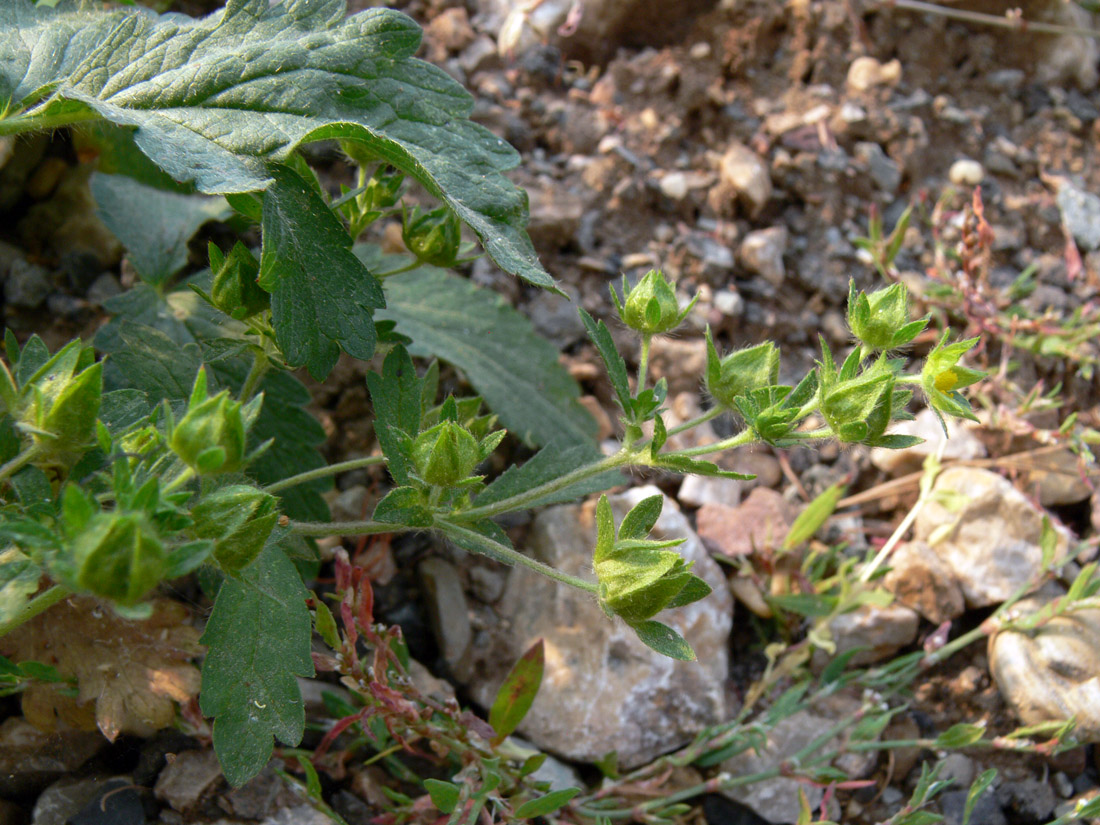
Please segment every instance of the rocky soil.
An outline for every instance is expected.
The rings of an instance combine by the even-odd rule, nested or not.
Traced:
[[[611,398],[574,308],[611,320],[608,285],[658,266],[700,297],[681,336],[655,342],[651,363],[670,383],[670,417],[685,420],[698,412],[706,324],[727,348],[771,338],[783,347],[785,381],[800,376],[819,352],[818,335],[837,348],[850,342],[843,318],[849,278],[868,289],[882,280],[857,244],[874,210],[890,228],[910,204],[917,208],[895,265],[916,294],[934,297],[929,271],[958,275],[936,246],[954,247],[963,234],[963,209],[978,186],[990,230],[987,288],[1005,287],[1030,268],[1038,285],[1022,303],[1054,324],[1078,310],[1093,312],[1100,288],[1100,100],[1095,40],[1007,31],[846,0],[644,2],[640,0],[590,0],[581,7],[561,0],[414,0],[401,6],[426,27],[422,56],[442,66],[475,93],[475,118],[519,148],[524,160],[513,178],[530,193],[532,239],[574,304],[528,288],[480,259],[467,268],[471,280],[499,291],[557,345],[608,438],[615,432]],[[852,486],[828,537],[859,552],[882,545],[914,501],[920,460],[943,439],[925,414],[912,425],[930,444],[899,455],[830,446],[778,455],[763,447],[731,456],[728,467],[758,475],[754,482],[642,479],[616,499],[621,514],[653,484],[669,497],[658,532],[680,538],[715,593],[679,618],[702,663],[684,666],[653,656],[586,601],[542,581],[415,540],[372,546],[381,618],[403,627],[430,689],[485,707],[512,661],[539,635],[558,650],[522,734],[554,755],[558,783],[592,779],[590,764],[615,749],[623,766],[639,766],[734,713],[764,662],[751,587],[724,585],[730,569],[710,557],[752,563],[778,544],[804,502],[838,480]],[[1011,353],[1017,370],[986,394],[982,426],[953,430],[942,455],[961,464],[940,477],[941,488],[970,496],[962,511],[925,508],[885,583],[898,597],[893,607],[847,614],[832,628],[840,651],[864,645],[863,663],[935,645],[975,626],[1037,568],[1042,516],[1056,519],[1061,547],[1096,534],[1100,502],[1071,454],[1052,448],[1022,463],[1070,411],[1097,427],[1098,384],[1086,367],[1100,356],[1094,337],[1073,342],[1074,359]],[[294,797],[272,770],[239,791],[224,788],[211,752],[176,732],[105,746],[96,736],[46,737],[26,725],[11,699],[0,710],[0,823],[262,821],[269,824],[329,821]],[[5,323],[22,336],[35,329],[53,346],[102,323],[101,303],[133,281],[120,247],[95,218],[80,152],[62,135],[0,146],[0,255]],[[959,782],[938,804],[947,822],[961,822],[967,784],[990,765],[1001,773],[969,821],[987,824],[1049,822],[1075,800],[1100,791],[1092,747],[1050,757],[903,751],[844,766],[870,786],[831,797],[829,815],[844,822],[879,822],[900,810],[926,760]],[[981,722],[996,734],[1011,730],[1027,700],[998,691],[985,647],[976,646],[928,672],[888,731],[890,738],[933,737],[957,722]],[[333,461],[373,448],[361,366],[347,362],[317,395]],[[568,570],[583,568],[593,537],[591,504],[550,508],[509,528],[532,553]],[[789,779],[726,797],[713,796],[691,822],[794,822],[798,791]],[[776,728],[763,755],[741,754],[722,768],[751,773],[756,761],[794,752],[859,699],[841,696]],[[363,770],[328,795],[348,823],[367,822],[378,809],[377,774]],[[340,478],[332,502],[336,518],[358,518],[381,480],[359,471]],[[1062,382],[1063,409],[1016,416],[1017,392]],[[1024,4],[1023,16],[1081,26],[1094,22],[1072,5]],[[992,339],[981,357],[996,371],[1009,354]],[[332,179],[348,171],[324,146],[318,153]],[[733,425],[720,419],[697,436],[716,439]],[[991,0],[968,7],[1000,15],[1005,9]],[[977,332],[975,317],[953,316],[955,326]],[[203,4],[179,2],[175,8],[197,13]],[[1099,665],[1079,676],[1087,688]],[[817,805],[823,790],[804,787]]]

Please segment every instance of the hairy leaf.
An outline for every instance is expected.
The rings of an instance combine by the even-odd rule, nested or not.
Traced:
[[[374,353],[375,333],[371,311],[386,304],[379,284],[360,259],[350,252],[351,240],[342,224],[307,181],[287,166],[271,165],[274,181],[263,196],[263,245],[258,283],[271,294],[272,319],[278,343],[291,366],[306,366],[314,377],[322,381],[335,365],[341,349],[358,359],[369,359]]]
[[[518,163],[515,151],[487,129],[468,120],[473,98],[443,71],[413,57],[421,40],[420,28],[402,13],[373,8],[345,19],[344,0],[290,0],[274,5],[265,0],[231,0],[225,9],[195,21],[178,14],[157,16],[138,9],[86,13],[65,2],[60,10],[36,6],[27,0],[10,0],[0,5],[0,100],[9,101],[8,116],[22,116],[30,129],[97,117],[134,128],[136,145],[177,181],[193,181],[199,190],[210,194],[259,191],[272,183],[265,161],[286,161],[298,144],[339,137],[362,142],[370,152],[408,174],[442,199],[477,233],[488,253],[502,268],[538,285],[553,287],[553,281],[538,262],[526,233],[527,197],[501,174]]]
[[[28,601],[38,590],[42,571],[34,562],[16,547],[8,547],[0,551],[0,624],[6,623],[18,616]],[[42,528],[49,535],[43,536],[45,540],[53,539],[52,533]],[[13,536],[5,535],[0,540],[12,540]],[[37,527],[37,522],[27,522]]]
[[[577,400],[580,389],[559,362],[556,348],[536,334],[530,322],[496,295],[450,273],[431,267],[422,267],[384,281],[387,307],[375,316],[396,321],[396,330],[414,340],[409,350],[415,355],[438,357],[462,369],[471,384],[509,431],[529,443],[546,444],[556,439],[562,446],[593,442],[596,430],[595,422]],[[376,247],[361,245],[356,251],[373,269],[380,257]]]
[[[511,669],[498,690],[490,711],[488,721],[496,733],[495,742],[500,743],[515,730],[529,710],[540,688],[544,670],[544,641],[540,638],[524,653]]]
[[[641,641],[655,651],[670,658],[685,661],[694,661],[696,657],[691,647],[676,630],[660,622],[653,620],[647,620],[632,626]]]
[[[556,441],[549,444],[522,465],[512,465],[482,492],[475,501],[475,506],[488,505],[527,491],[576,469],[599,460],[602,456],[594,445],[580,444],[560,450]],[[592,493],[602,491],[621,483],[624,476],[617,470],[610,470],[534,500],[527,506],[534,507],[577,499]]]
[[[231,785],[240,786],[266,766],[273,750],[273,736],[293,747],[301,741],[305,723],[304,704],[295,677],[314,675],[310,646],[312,623],[306,603],[307,593],[294,566],[281,551],[269,544],[239,578],[227,577],[220,587],[212,615],[200,641],[210,647],[202,669],[201,709],[205,715],[214,717],[213,742],[224,774]]]
[[[424,381],[417,376],[416,369],[404,346],[396,346],[386,358],[381,374],[372,372],[367,374],[366,379],[375,415],[375,434],[387,459],[390,475],[400,484],[408,484],[411,458],[402,437],[415,438],[420,432],[422,413],[422,400]]]
[[[187,265],[188,242],[198,229],[208,221],[225,219],[231,212],[224,199],[180,194],[150,187],[124,175],[108,175],[97,173],[91,179],[90,188],[98,206],[98,216],[127,249],[127,256],[142,280],[154,286],[160,285]]]

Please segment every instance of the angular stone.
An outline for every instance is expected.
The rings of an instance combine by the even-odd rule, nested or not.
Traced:
[[[886,607],[863,605],[855,610],[842,614],[833,619],[829,625],[836,648],[835,656],[856,648],[863,648],[848,661],[853,667],[877,662],[889,658],[916,639],[919,622],[918,613],[902,604],[892,604]],[[813,661],[814,667],[825,668],[831,657],[820,649],[814,653]]]
[[[1053,452],[1032,456],[1028,462],[1029,470],[1025,478],[1025,489],[1036,493],[1040,504],[1046,507],[1075,504],[1089,498],[1092,491],[1083,477],[1081,462],[1075,454],[1066,447]],[[1095,479],[1097,470],[1095,465],[1085,465],[1085,472],[1090,471]]]
[[[757,230],[747,234],[740,245],[739,254],[742,265],[751,272],[761,276],[775,287],[782,286],[786,276],[783,258],[787,246],[788,234],[786,227],[772,227],[767,229]]]
[[[748,496],[740,505],[733,507],[720,504],[704,504],[697,513],[697,529],[700,537],[706,545],[714,551],[732,557],[747,555],[766,546],[774,548],[782,544],[796,516],[793,506],[777,491],[762,487],[752,489]]]
[[[184,813],[192,811],[223,775],[214,750],[190,750],[177,754],[165,767],[158,776],[154,790],[156,797],[171,806],[174,810]]]
[[[929,543],[957,578],[969,608],[1000,604],[1041,571],[1041,551],[1039,543],[1044,513],[1001,476],[983,469],[952,466],[939,475],[934,486],[935,494],[918,514],[914,526],[914,538]],[[1058,556],[1063,555],[1069,542],[1065,528],[1056,528],[1058,532]]]
[[[83,732],[69,731],[53,733],[43,732],[20,717],[9,717],[0,724],[0,796],[20,796],[34,794],[62,775],[73,773],[92,757],[105,745],[106,741],[99,732]]]
[[[420,563],[418,571],[428,598],[428,606],[433,628],[444,658],[451,667],[456,666],[463,658],[471,642],[472,634],[466,598],[458,573],[454,566],[442,558],[430,557]]]
[[[888,561],[890,570],[883,579],[883,586],[895,595],[897,602],[915,610],[936,625],[960,616],[966,610],[962,592],[953,572],[933,549],[923,541],[912,541],[899,544]]]
[[[772,184],[766,164],[751,148],[739,143],[734,143],[727,150],[721,159],[719,167],[721,182],[730,187],[747,207],[751,217],[759,213],[767,203],[772,193]]]
[[[735,507],[741,502],[742,481],[735,479],[689,475],[684,478],[676,498],[680,503],[693,507],[699,507],[709,504],[718,504],[730,507]]]
[[[621,767],[633,768],[686,743],[703,727],[725,719],[728,638],[732,620],[732,603],[722,570],[712,561],[677,505],[667,497],[652,537],[688,539],[676,549],[695,564],[693,571],[709,584],[714,592],[699,602],[660,614],[658,619],[676,628],[694,648],[698,662],[678,662],[659,655],[641,643],[631,629],[619,620],[607,619],[591,595],[555,583],[523,567],[513,568],[498,610],[503,624],[493,630],[494,640],[471,651],[483,672],[468,686],[476,702],[488,707],[511,664],[539,638],[544,639],[546,662],[542,687],[518,731],[539,747],[571,760],[590,763],[616,749]],[[531,556],[569,574],[590,578],[595,535],[594,501],[548,508],[536,518],[527,551]],[[648,485],[611,498],[617,524],[633,504],[660,491]]]
[[[1100,249],[1100,199],[1097,195],[1078,188],[1063,180],[1058,187],[1056,201],[1062,215],[1063,222],[1081,248],[1085,251]]]
[[[658,336],[653,339],[650,352],[651,381],[663,377],[667,380],[670,397],[683,392],[697,390],[706,364],[706,346],[703,338],[687,339],[679,339],[666,336]]]

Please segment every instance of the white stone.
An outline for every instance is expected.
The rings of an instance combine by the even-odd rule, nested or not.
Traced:
[[[984,169],[980,163],[972,159],[962,158],[954,162],[950,168],[948,176],[951,183],[958,186],[977,186],[984,179]]]
[[[721,181],[733,189],[741,200],[748,206],[750,215],[755,215],[766,205],[772,194],[772,185],[768,169],[763,160],[751,148],[739,143],[733,143],[721,158],[719,169]]]
[[[885,64],[870,56],[862,56],[855,59],[850,66],[847,77],[847,84],[852,91],[862,92],[883,85],[896,85],[901,79],[901,64],[896,58]]]
[[[683,172],[673,171],[665,174],[661,179],[659,183],[659,188],[664,195],[674,200],[681,200],[688,194],[689,190],[687,178]]]
[[[899,450],[874,447],[869,455],[874,466],[890,475],[899,475],[919,471],[926,457],[937,452],[945,440],[943,429],[934,411],[930,409],[925,409],[916,414],[915,420],[898,422],[889,429],[891,434],[911,435],[923,438],[924,442],[915,446]],[[947,434],[942,456],[944,461],[966,461],[984,457],[987,453],[985,446],[975,434],[972,427],[956,419],[946,418]]]
[[[788,240],[788,230],[784,227],[773,227],[765,229],[752,231],[745,236],[739,248],[739,257],[742,265],[752,273],[760,275],[772,285],[778,287],[782,285],[786,276],[783,258]]]

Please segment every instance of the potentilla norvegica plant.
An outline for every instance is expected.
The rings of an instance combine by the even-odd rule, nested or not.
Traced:
[[[312,629],[337,651],[346,682],[360,686],[402,669],[394,637],[374,627],[367,585],[338,558],[341,633],[327,604],[307,591],[318,566],[310,538],[426,531],[507,564],[522,565],[592,594],[611,619],[625,621],[650,648],[687,660],[692,648],[656,616],[709,593],[669,542],[648,538],[661,510],[660,499],[644,499],[616,526],[606,499],[599,500],[592,576],[578,578],[518,552],[494,518],[516,511],[585,496],[614,486],[627,467],[738,478],[702,457],[760,441],[781,447],[829,439],[895,448],[916,441],[888,432],[916,390],[942,415],[973,416],[960,390],[981,377],[958,362],[977,340],[939,344],[918,374],[906,374],[898,354],[928,323],[910,320],[904,287],[850,295],[848,320],[857,346],[840,364],[824,342],[819,365],[794,386],[779,384],[780,351],[771,341],[721,355],[708,331],[705,387],[715,405],[702,416],[669,429],[664,423],[665,381],[649,382],[647,359],[651,338],[674,331],[686,317],[670,281],[658,270],[612,296],[621,322],[638,334],[642,358],[633,381],[604,321],[580,315],[605,365],[624,433],[616,451],[603,456],[594,445],[594,427],[552,348],[501,300],[445,269],[460,259],[462,223],[500,267],[536,286],[557,291],[526,237],[526,198],[501,174],[518,160],[511,148],[469,119],[471,98],[442,71],[413,58],[421,32],[398,12],[373,9],[345,19],[342,0],[236,0],[205,19],[14,0],[0,7],[0,136],[71,127],[76,141],[102,159],[92,187],[104,220],[124,241],[141,282],[106,305],[114,316],[88,347],[77,340],[52,354],[37,336],[21,345],[9,330],[0,382],[0,649],[27,624],[73,594],[94,597],[125,618],[148,618],[159,585],[195,573],[215,603],[205,630],[200,703],[226,776],[239,785],[267,764],[275,740],[297,746],[306,719],[295,677],[313,675]],[[324,434],[302,407],[310,397],[291,370],[304,366],[318,381],[328,376],[341,352],[379,364],[367,377],[380,455],[327,466],[316,449]],[[339,471],[384,463],[393,485],[366,521],[332,523],[320,494]],[[210,270],[182,278],[187,240],[202,222],[231,215],[260,227],[261,247],[209,248]],[[337,140],[359,169],[357,185],[334,198],[324,191],[299,149],[318,140]],[[509,432],[542,450],[489,483],[477,470]],[[673,449],[667,440],[725,412],[743,424],[737,434],[711,445]],[[358,240],[364,229],[385,218],[401,218],[408,255],[388,255]],[[439,399],[439,365],[433,355],[459,367],[479,396]],[[526,798],[521,770],[510,773],[517,816],[545,814],[568,797]],[[381,647],[373,672],[360,668],[355,645],[360,633]],[[411,181],[441,202],[430,211],[406,204]],[[496,714],[497,744],[517,721],[506,702]],[[456,719],[440,724],[452,743],[470,734]],[[372,691],[404,689],[399,679]],[[441,788],[440,805],[458,804]],[[530,687],[530,667],[515,678]]]

